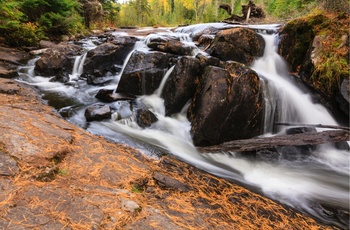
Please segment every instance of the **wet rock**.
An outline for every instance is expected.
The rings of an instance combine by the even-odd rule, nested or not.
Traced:
[[[349,117],[349,113],[350,109],[349,110],[350,104],[350,82],[348,78],[343,78],[340,85],[340,89],[337,90],[335,95],[336,97],[336,101],[338,104],[341,111]]]
[[[60,44],[52,47],[46,50],[41,57],[35,64],[35,71],[36,75],[48,77],[54,76],[61,75],[68,70],[72,70],[74,65],[75,57],[83,53],[83,49],[79,46],[71,44]]]
[[[131,56],[126,66],[122,75],[116,91],[118,93],[122,93],[136,95],[148,95],[153,93],[159,86],[165,73],[171,66],[173,62],[174,55],[160,52],[156,51],[152,52],[147,52],[136,50]]]
[[[192,55],[192,53],[195,48],[195,47],[187,45],[178,40],[174,39],[169,39],[171,40],[160,40],[162,41],[156,40],[151,40],[149,44],[148,42],[148,47],[152,48],[151,49],[163,52],[171,53],[177,55]]]
[[[191,99],[195,92],[197,84],[201,76],[202,71],[200,63],[198,59],[193,57],[181,57],[177,62],[172,72],[169,76],[164,86],[161,96],[163,98],[167,116],[180,112],[186,103]]]
[[[141,109],[136,111],[136,121],[139,126],[143,128],[145,128],[149,127],[154,123],[158,121],[158,118],[149,110],[145,110]]]
[[[186,184],[175,179],[162,174],[158,172],[156,172],[153,177],[158,183],[159,185],[160,186],[167,189],[174,189],[179,191],[184,192],[190,191],[190,187]]]
[[[209,26],[203,25],[202,27],[197,25],[193,25],[195,26],[190,26],[179,28],[176,31],[176,32],[189,33],[193,41],[198,41],[199,38],[204,35],[214,35],[218,33],[219,29],[213,26]]]
[[[265,44],[264,40],[261,35],[258,34],[252,30],[247,28],[233,28],[218,32],[211,45],[207,51],[210,55],[214,56],[222,60],[226,61],[230,60],[239,62],[250,65],[256,57],[260,57],[263,55]]]
[[[297,71],[298,67],[304,63],[306,55],[313,42],[315,35],[313,31],[312,25],[306,21],[300,20],[295,20],[294,22],[290,22],[285,25],[282,29],[279,34],[280,36],[280,40],[278,46],[278,52],[287,62],[292,72]]]
[[[104,102],[112,102],[122,100],[134,100],[136,97],[132,95],[128,95],[124,94],[114,93],[114,90],[104,89],[100,89],[102,90],[99,90],[95,97],[96,98]]]
[[[111,110],[109,106],[108,105],[100,104],[95,104],[86,108],[85,113],[85,117],[87,121],[99,121],[105,119],[110,119],[111,117]]]
[[[230,62],[225,69],[219,67],[209,66],[205,69],[205,72],[194,96],[188,111],[188,117],[192,125],[191,132],[193,136],[194,145],[205,146],[219,144],[230,140],[251,138],[261,134],[263,125],[263,106],[262,91],[259,78],[256,72],[240,63]]]
[[[90,74],[93,76],[95,76],[94,72],[97,70],[102,76],[109,72],[113,72],[115,65],[122,65],[127,55],[131,52],[136,41],[130,39],[130,43],[114,42],[109,42],[102,44],[98,46],[94,49],[88,51],[86,59],[84,65],[84,74]]]
[[[211,56],[206,56],[200,53],[196,55],[196,57],[200,62],[202,70],[203,73],[205,68],[205,67],[210,66],[215,66],[223,68],[225,68],[226,62],[219,59],[215,57]]]
[[[200,36],[198,39],[198,46],[203,48],[204,49],[209,46],[214,39],[216,37],[213,35],[205,35],[207,34]]]
[[[0,176],[12,176],[16,175],[19,171],[19,169],[17,165],[17,162],[8,155],[1,151],[0,152]]]

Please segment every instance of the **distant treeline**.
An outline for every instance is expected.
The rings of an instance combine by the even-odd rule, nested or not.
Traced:
[[[232,14],[241,15],[241,5],[247,4],[249,0],[131,0],[127,1],[107,0],[0,0],[0,32],[1,42],[14,46],[34,46],[42,39],[61,39],[63,35],[73,36],[79,33],[84,33],[90,29],[98,29],[103,27],[128,26],[173,26],[183,24],[190,24],[208,22],[217,22],[229,17],[227,12],[219,8],[219,4],[229,4],[232,8]],[[348,0],[255,0],[254,3],[263,8],[268,19],[272,20],[281,19],[288,19],[304,15],[308,13],[317,7],[322,7],[327,10],[335,11],[339,10],[349,12]]]

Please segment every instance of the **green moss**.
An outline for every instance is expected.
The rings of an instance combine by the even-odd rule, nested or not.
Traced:
[[[132,189],[131,187],[131,192],[136,193],[142,193],[144,191],[143,187],[138,184],[133,184]]]

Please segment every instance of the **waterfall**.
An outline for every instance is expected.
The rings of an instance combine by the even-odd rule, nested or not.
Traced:
[[[174,67],[172,67],[165,75],[160,86],[153,95],[139,97],[132,106],[136,108],[141,105],[152,111],[159,120],[147,128],[141,129],[132,118],[124,119],[117,121],[111,119],[103,122],[92,122],[87,126],[84,116],[84,106],[80,106],[68,120],[73,123],[82,127],[86,127],[88,131],[97,135],[101,135],[120,143],[125,143],[137,148],[147,155],[157,150],[156,146],[186,162],[212,174],[246,186],[262,193],[266,196],[295,208],[302,212],[306,212],[314,217],[327,223],[346,228],[350,224],[335,218],[342,215],[332,214],[327,214],[328,210],[323,208],[328,206],[345,213],[349,211],[349,152],[336,149],[327,145],[322,145],[310,154],[291,160],[279,155],[272,159],[260,154],[254,159],[245,157],[244,154],[222,152],[221,154],[199,153],[193,144],[190,132],[191,124],[186,116],[186,106],[181,112],[170,117],[165,116],[164,101],[161,97],[161,93],[168,77]],[[276,52],[278,37],[274,35],[262,35],[266,43],[264,55],[253,63],[252,68],[259,74],[264,91],[265,107],[265,133],[272,133],[273,122],[337,125],[334,119],[322,105],[313,103],[310,96],[296,87],[289,78],[287,66],[284,61]],[[28,72],[24,67],[19,71],[21,80],[40,87],[44,91],[66,92],[64,96],[79,98],[78,102],[85,105],[96,103],[95,92],[103,86],[81,85],[77,87],[51,82],[49,78],[31,75],[33,67],[30,67]],[[124,61],[122,70],[116,77],[116,82],[118,82],[133,52],[138,49],[148,50],[147,43],[150,37],[160,35],[150,35],[137,43]],[[198,33],[210,26],[226,26],[226,24],[209,24],[190,27],[176,30],[175,33]],[[73,81],[78,78],[82,70],[83,56],[78,56],[71,75]],[[263,25],[255,27],[262,31],[266,28],[270,31],[276,27]],[[183,37],[186,42],[190,42],[186,36]],[[113,84],[109,87],[116,89]]]
[[[77,81],[82,73],[83,73],[83,67],[86,59],[87,53],[86,51],[83,55],[79,56],[76,57],[75,60],[72,72],[69,76],[69,80],[70,82],[75,81]]]
[[[168,78],[172,72],[175,67],[175,65],[171,67],[166,73],[161,82],[159,87],[155,92],[155,94],[159,97],[160,97],[166,82]]]
[[[258,72],[264,82],[265,90],[266,111],[265,115],[266,121],[265,127],[270,127],[265,131],[270,132],[273,126],[272,122],[276,121],[284,123],[314,124],[337,125],[337,123],[323,105],[313,103],[309,94],[303,92],[288,79],[288,75],[287,66],[283,59],[276,53],[277,35],[273,34],[274,35],[262,35],[265,41],[265,47],[264,56],[254,62],[252,68],[257,72]]]

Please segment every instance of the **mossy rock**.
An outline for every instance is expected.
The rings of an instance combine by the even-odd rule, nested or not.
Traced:
[[[314,36],[315,38],[314,26],[323,23],[327,18],[321,15],[317,15],[310,18],[302,18],[293,20],[289,22],[284,26],[280,32],[281,39],[279,43],[278,49],[278,53],[286,59],[290,66],[291,71],[295,72],[303,63],[306,55],[313,42]]]

